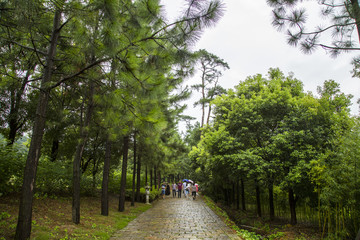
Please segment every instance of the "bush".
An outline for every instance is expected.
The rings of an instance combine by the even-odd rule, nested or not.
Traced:
[[[161,192],[161,190],[157,190],[155,189],[152,191],[150,191],[149,200],[149,202],[153,202],[155,200],[160,196]],[[145,188],[141,188],[140,191],[140,202],[146,203],[146,192]],[[125,197],[127,201],[131,201],[132,199],[132,189],[126,189]]]
[[[12,192],[20,192],[23,180],[24,167],[25,165],[28,150],[27,145],[26,139],[21,139],[13,144],[12,146],[7,146],[7,142],[5,138],[0,134],[0,196],[3,195],[8,194]]]
[[[109,181],[109,192],[115,194],[119,194],[120,189],[121,177],[121,170],[115,170],[110,172]],[[126,181],[126,189],[132,189],[132,176],[131,174],[127,174]]]
[[[36,182],[36,191],[43,193],[50,194],[64,193],[67,194],[71,192],[72,186],[72,165],[68,163],[61,161],[52,162],[46,157],[42,157],[39,162],[37,173]]]

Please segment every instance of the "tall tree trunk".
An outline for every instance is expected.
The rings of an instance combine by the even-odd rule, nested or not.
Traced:
[[[133,154],[133,170],[132,187],[132,191],[131,206],[134,206],[135,204],[135,185],[136,169],[136,163],[137,165],[136,160],[137,160],[136,158],[137,154],[136,141],[136,133],[134,133],[134,137]]]
[[[136,201],[139,202],[140,202],[140,190],[141,178],[140,180],[141,174],[141,156],[138,152],[137,163],[137,175],[136,192]]]
[[[239,210],[240,208],[240,192],[239,179],[237,179],[236,182],[236,209]]]
[[[18,220],[15,237],[17,240],[30,238],[32,215],[33,191],[35,187],[35,181],[38,163],[40,157],[40,153],[46,118],[46,112],[48,104],[50,92],[46,85],[51,81],[57,44],[60,33],[61,10],[56,9],[54,16],[52,33],[50,41],[50,46],[48,50],[44,72],[41,84],[41,89],[38,100],[36,113],[30,146],[27,157],[20,200]]]
[[[261,204],[260,192],[260,188],[258,182],[256,182],[256,197],[257,207],[257,211],[258,217],[262,217]]]
[[[290,224],[292,225],[296,225],[297,224],[296,209],[296,200],[294,196],[293,190],[291,187],[288,192],[289,198],[289,204],[290,208],[291,218]]]
[[[246,210],[245,195],[244,182],[243,178],[241,178],[241,183],[240,181],[241,185],[241,195],[242,209],[243,211],[247,211]]]
[[[96,175],[98,171],[99,166],[99,162],[101,161],[97,160],[96,161],[96,157],[93,158],[93,163],[92,178],[93,178],[92,181],[93,179],[92,184],[92,190],[95,194],[96,190]]]
[[[352,15],[356,23],[357,30],[358,34],[358,42],[360,42],[360,10],[359,1],[357,0],[351,0],[351,3],[353,11],[350,15]]]
[[[145,167],[145,186],[148,185],[148,168],[146,164]]]
[[[10,106],[10,112],[8,122],[9,130],[8,141],[9,139],[8,145],[12,145],[15,141],[17,133],[18,130],[23,126],[24,122],[24,120],[20,121],[19,117],[19,113],[20,107],[27,83],[32,71],[35,66],[31,66],[23,79],[21,87],[16,92],[14,91],[11,92]]]
[[[112,143],[108,136],[106,143],[106,149],[104,163],[103,175],[102,186],[101,205],[101,215],[108,216],[109,210],[109,204],[108,187],[110,170],[111,152],[111,147]]]
[[[269,201],[270,219],[272,222],[275,218],[274,202],[273,189],[273,185],[271,182],[268,187],[269,195]]]
[[[155,189],[159,189],[157,187],[157,169],[155,164],[154,169],[154,185]]]
[[[159,170],[157,176],[158,174],[158,184],[157,189],[160,189],[161,183],[161,173]]]
[[[55,162],[58,154],[59,146],[59,140],[58,136],[56,136],[53,138],[52,145],[51,154],[51,158],[50,158],[52,162]]]
[[[202,128],[204,124],[205,114],[205,96],[206,98],[205,93],[205,73],[204,71],[202,78],[202,113],[201,122],[201,126]]]
[[[120,188],[119,205],[118,211],[123,212],[125,209],[125,199],[126,181],[127,165],[128,159],[129,141],[129,136],[125,136],[124,138],[123,149],[123,154],[122,171]]]
[[[207,123],[206,121],[207,125],[209,124],[210,114],[211,116],[211,111],[212,109],[210,103],[209,106],[209,110],[208,110]]]
[[[225,199],[224,200],[227,207],[229,204],[229,196],[228,189],[223,189]]]
[[[151,166],[150,169],[150,182],[149,180],[150,184],[150,191],[154,190],[153,189],[152,187],[153,185],[153,176],[152,171],[153,173]]]
[[[234,204],[236,197],[235,192],[236,194],[235,188],[235,184],[233,181],[232,186],[231,197],[231,201],[230,205],[232,206]]]
[[[94,85],[93,81],[90,81],[89,90],[89,100],[86,113],[85,119],[80,129],[80,141],[77,146],[73,164],[73,188],[72,211],[72,219],[73,223],[78,224],[80,223],[80,187],[81,175],[80,168],[83,152],[87,142],[89,132],[88,131],[88,127],[90,124],[92,114],[93,106]]]

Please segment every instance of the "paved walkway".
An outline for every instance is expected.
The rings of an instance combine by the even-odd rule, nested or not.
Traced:
[[[125,228],[121,230],[112,237],[111,240],[122,240],[145,239],[158,240],[179,239],[183,240],[202,239],[219,239],[223,240],[228,239],[240,239],[207,205],[199,198],[194,201],[183,198],[172,198],[172,196],[167,196],[165,200],[159,200],[155,202],[152,208],[143,213],[135,219]]]

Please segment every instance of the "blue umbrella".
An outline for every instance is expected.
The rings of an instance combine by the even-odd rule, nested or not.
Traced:
[[[188,182],[188,179],[183,179],[183,182]]]

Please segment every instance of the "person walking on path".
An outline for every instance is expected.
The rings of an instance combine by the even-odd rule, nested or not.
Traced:
[[[166,183],[166,188],[165,195],[170,195],[170,187],[168,183]]]
[[[174,182],[172,185],[172,190],[173,198],[177,197],[176,196],[177,188],[177,184]]]
[[[194,183],[191,187],[191,189],[193,200],[197,199],[196,198],[197,190],[197,186],[195,185],[195,181]]]
[[[165,195],[166,185],[164,182],[161,187],[161,191],[162,199],[165,199]]]
[[[188,199],[190,198],[189,194],[190,196],[190,193],[192,186],[191,182],[189,182],[186,187],[186,198]]]
[[[177,183],[178,193],[178,198],[181,198],[182,186],[182,184],[180,180],[178,184]]]
[[[185,198],[187,198],[186,190],[187,184],[186,180],[183,184],[183,189],[182,187]]]

